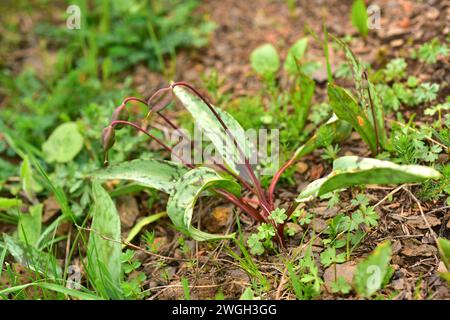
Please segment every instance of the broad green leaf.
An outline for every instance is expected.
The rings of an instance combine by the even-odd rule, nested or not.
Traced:
[[[42,218],[43,204],[37,204],[29,207],[29,213],[19,213],[18,235],[21,241],[28,244],[32,246],[36,246],[41,234]]]
[[[5,198],[1,197],[0,198],[0,210],[4,210],[9,209],[15,207],[20,207],[22,202],[21,201],[20,199]]]
[[[312,182],[303,190],[296,200],[298,202],[305,202],[332,191],[356,185],[377,184],[397,184],[421,182],[430,179],[437,179],[441,176],[439,172],[429,167],[414,165],[399,165],[388,161],[352,156],[345,156],[335,160],[333,164],[333,170],[328,176]]]
[[[55,129],[44,144],[42,146],[43,153],[45,154],[45,158],[49,163],[56,162],[63,163],[71,161],[81,150],[83,146],[83,138],[79,131],[75,122],[68,122],[63,124],[62,124]]]
[[[339,118],[351,124],[360,135],[362,139],[366,142],[373,154],[377,154],[376,141],[377,141],[374,128],[372,124],[367,117],[364,111],[358,104],[354,97],[345,89],[333,84],[328,84],[328,94],[330,105],[337,116]]]
[[[16,262],[27,268],[31,270],[39,273],[49,278],[58,279],[62,277],[62,272],[61,268],[57,263],[56,258],[52,255],[48,253],[38,250],[30,245],[16,239],[12,237],[7,234],[3,234],[3,238],[7,249],[9,253],[13,256]]]
[[[90,232],[87,250],[88,262],[88,270],[89,278],[95,287],[105,298],[116,299],[121,297],[121,246],[120,242],[121,238],[120,219],[114,203],[107,192],[98,182],[94,182],[92,188],[94,202],[92,214],[91,232]]]
[[[267,43],[260,46],[253,50],[251,54],[250,60],[252,68],[260,75],[265,77],[269,77],[275,74],[278,70],[280,66],[280,62],[278,54],[275,48],[272,44]]]
[[[392,250],[390,241],[386,241],[379,244],[373,252],[363,261],[358,264],[353,279],[353,284],[358,294],[365,297],[370,297],[378,290],[382,288],[389,280],[392,275],[393,270],[389,263],[391,259]]]
[[[207,189],[213,187],[224,189],[236,195],[240,194],[240,185],[230,180],[223,178],[211,168],[203,167],[199,167],[186,173],[176,184],[170,195],[167,206],[167,213],[171,220],[178,230],[190,236],[198,241],[211,240],[229,238],[233,238],[235,234],[227,235],[216,235],[203,232],[195,228],[191,225],[192,217],[195,204],[199,196]]]
[[[289,49],[284,65],[284,68],[289,74],[294,75],[298,73],[298,67],[302,66],[302,61],[304,57],[307,47],[308,42],[308,38],[303,38],[299,40]]]
[[[224,111],[213,106],[214,110],[219,114],[229,131],[226,132],[219,121],[205,103],[199,98],[191,93],[186,89],[180,86],[176,86],[173,91],[176,96],[191,114],[195,122],[203,131],[204,135],[210,139],[219,155],[234,173],[239,174],[241,168],[244,163],[240,153],[231,137],[232,136],[236,141],[247,158],[250,159],[255,156],[254,147],[252,143],[247,137],[244,130],[241,126],[231,115]]]
[[[156,189],[168,193],[171,191],[174,185],[178,180],[187,170],[180,164],[163,160],[143,160],[139,159],[120,163],[120,164],[110,166],[109,167],[96,172],[92,175],[95,179],[104,181],[113,179],[133,181],[143,186]]]
[[[367,10],[365,5],[364,0],[354,0],[352,7],[351,14],[351,19],[352,23],[358,30],[361,35],[365,37],[368,35],[368,19]]]

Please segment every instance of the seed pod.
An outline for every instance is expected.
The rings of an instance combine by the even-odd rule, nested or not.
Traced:
[[[112,115],[111,122],[119,120],[124,121],[128,121],[129,117],[129,113],[127,109],[123,103],[122,105],[121,105],[115,109]],[[116,129],[120,129],[124,127],[124,124],[116,124],[115,127]]]
[[[102,136],[102,142],[105,153],[106,152],[114,145],[115,141],[115,131],[114,129],[111,125],[103,129]]]

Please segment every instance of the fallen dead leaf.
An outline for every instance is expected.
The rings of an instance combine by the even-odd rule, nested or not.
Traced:
[[[118,198],[118,210],[120,218],[121,223],[124,228],[127,229],[131,228],[134,224],[136,220],[139,215],[139,210],[137,202],[135,198],[131,196],[122,196]]]
[[[428,227],[422,216],[415,216],[411,217],[408,217],[406,223],[411,226],[420,229],[428,229]],[[426,218],[431,227],[437,226],[441,224],[440,220],[434,216],[429,215],[431,216],[426,216]]]
[[[420,244],[422,245],[414,246],[408,246],[402,250],[402,254],[409,257],[415,257],[419,256],[424,257],[429,257],[433,256],[437,254],[437,250],[434,246],[427,244]]]
[[[219,231],[228,224],[231,219],[233,211],[232,212],[232,207],[228,207],[220,206],[221,207],[216,207],[211,214],[206,216],[204,220],[205,227],[206,227],[208,231],[213,232],[217,232]]]
[[[46,223],[53,218],[60,209],[60,207],[55,197],[52,196],[44,200],[44,213],[42,219],[42,223]]]

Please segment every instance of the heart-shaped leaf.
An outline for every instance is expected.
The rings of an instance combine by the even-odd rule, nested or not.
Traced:
[[[399,184],[420,182],[429,179],[436,179],[441,176],[439,172],[434,169],[428,167],[416,165],[399,165],[388,161],[352,156],[345,156],[335,160],[333,164],[333,170],[328,176],[312,182],[303,190],[296,200],[298,202],[305,202],[332,191],[356,185],[377,184]]]
[[[143,186],[156,189],[168,193],[171,191],[174,185],[187,170],[180,164],[163,160],[139,160],[129,161],[114,165],[94,173],[93,177],[98,180],[108,180],[115,179],[133,181]]]
[[[55,129],[44,144],[42,146],[43,152],[45,153],[45,157],[48,162],[56,162],[63,163],[71,161],[81,150],[83,146],[83,138],[79,131],[76,122],[68,122],[63,124],[62,124]]]
[[[235,182],[220,176],[217,172],[210,168],[204,167],[199,167],[188,172],[176,183],[170,195],[167,206],[167,213],[174,225],[182,232],[190,236],[197,241],[211,240],[229,238],[233,238],[234,234],[228,235],[217,235],[206,233],[195,228],[191,224],[194,207],[199,196],[207,189],[213,187],[226,190],[236,195],[240,194],[240,185]]]
[[[260,46],[253,50],[250,57],[251,65],[254,70],[260,75],[264,77],[269,77],[276,73],[280,66],[280,62],[278,54],[275,48],[272,44],[268,43]]]

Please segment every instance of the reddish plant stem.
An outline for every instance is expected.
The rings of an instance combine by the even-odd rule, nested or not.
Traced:
[[[295,162],[296,158],[295,153],[275,174],[273,177],[269,186],[268,193],[268,200],[272,210],[274,210],[274,192],[277,184],[283,173]]]
[[[110,126],[113,126],[117,124],[122,124],[131,126],[148,136],[154,140],[166,150],[170,153],[174,155],[185,165],[191,169],[195,168],[195,166],[189,163],[184,162],[182,158],[181,158],[173,152],[172,148],[168,146],[160,140],[150,133],[138,125],[128,121],[118,120],[111,122]]]
[[[265,222],[267,221],[265,217],[261,215],[260,214],[260,213],[250,206],[244,203],[239,199],[232,194],[222,189],[216,189],[216,192],[221,195],[226,199],[234,204],[246,213],[253,217],[256,221]]]
[[[187,83],[183,82],[176,82],[171,85],[172,88],[175,88],[177,86],[183,86],[189,89],[197,95],[207,106],[210,110],[233,141],[237,149],[244,161],[245,166],[251,178],[262,207],[263,207],[265,211],[265,215],[267,216],[271,213],[268,209],[268,203],[261,185],[254,172],[249,162],[248,158],[247,158],[229,129],[215,109],[212,106],[197,90]]]

